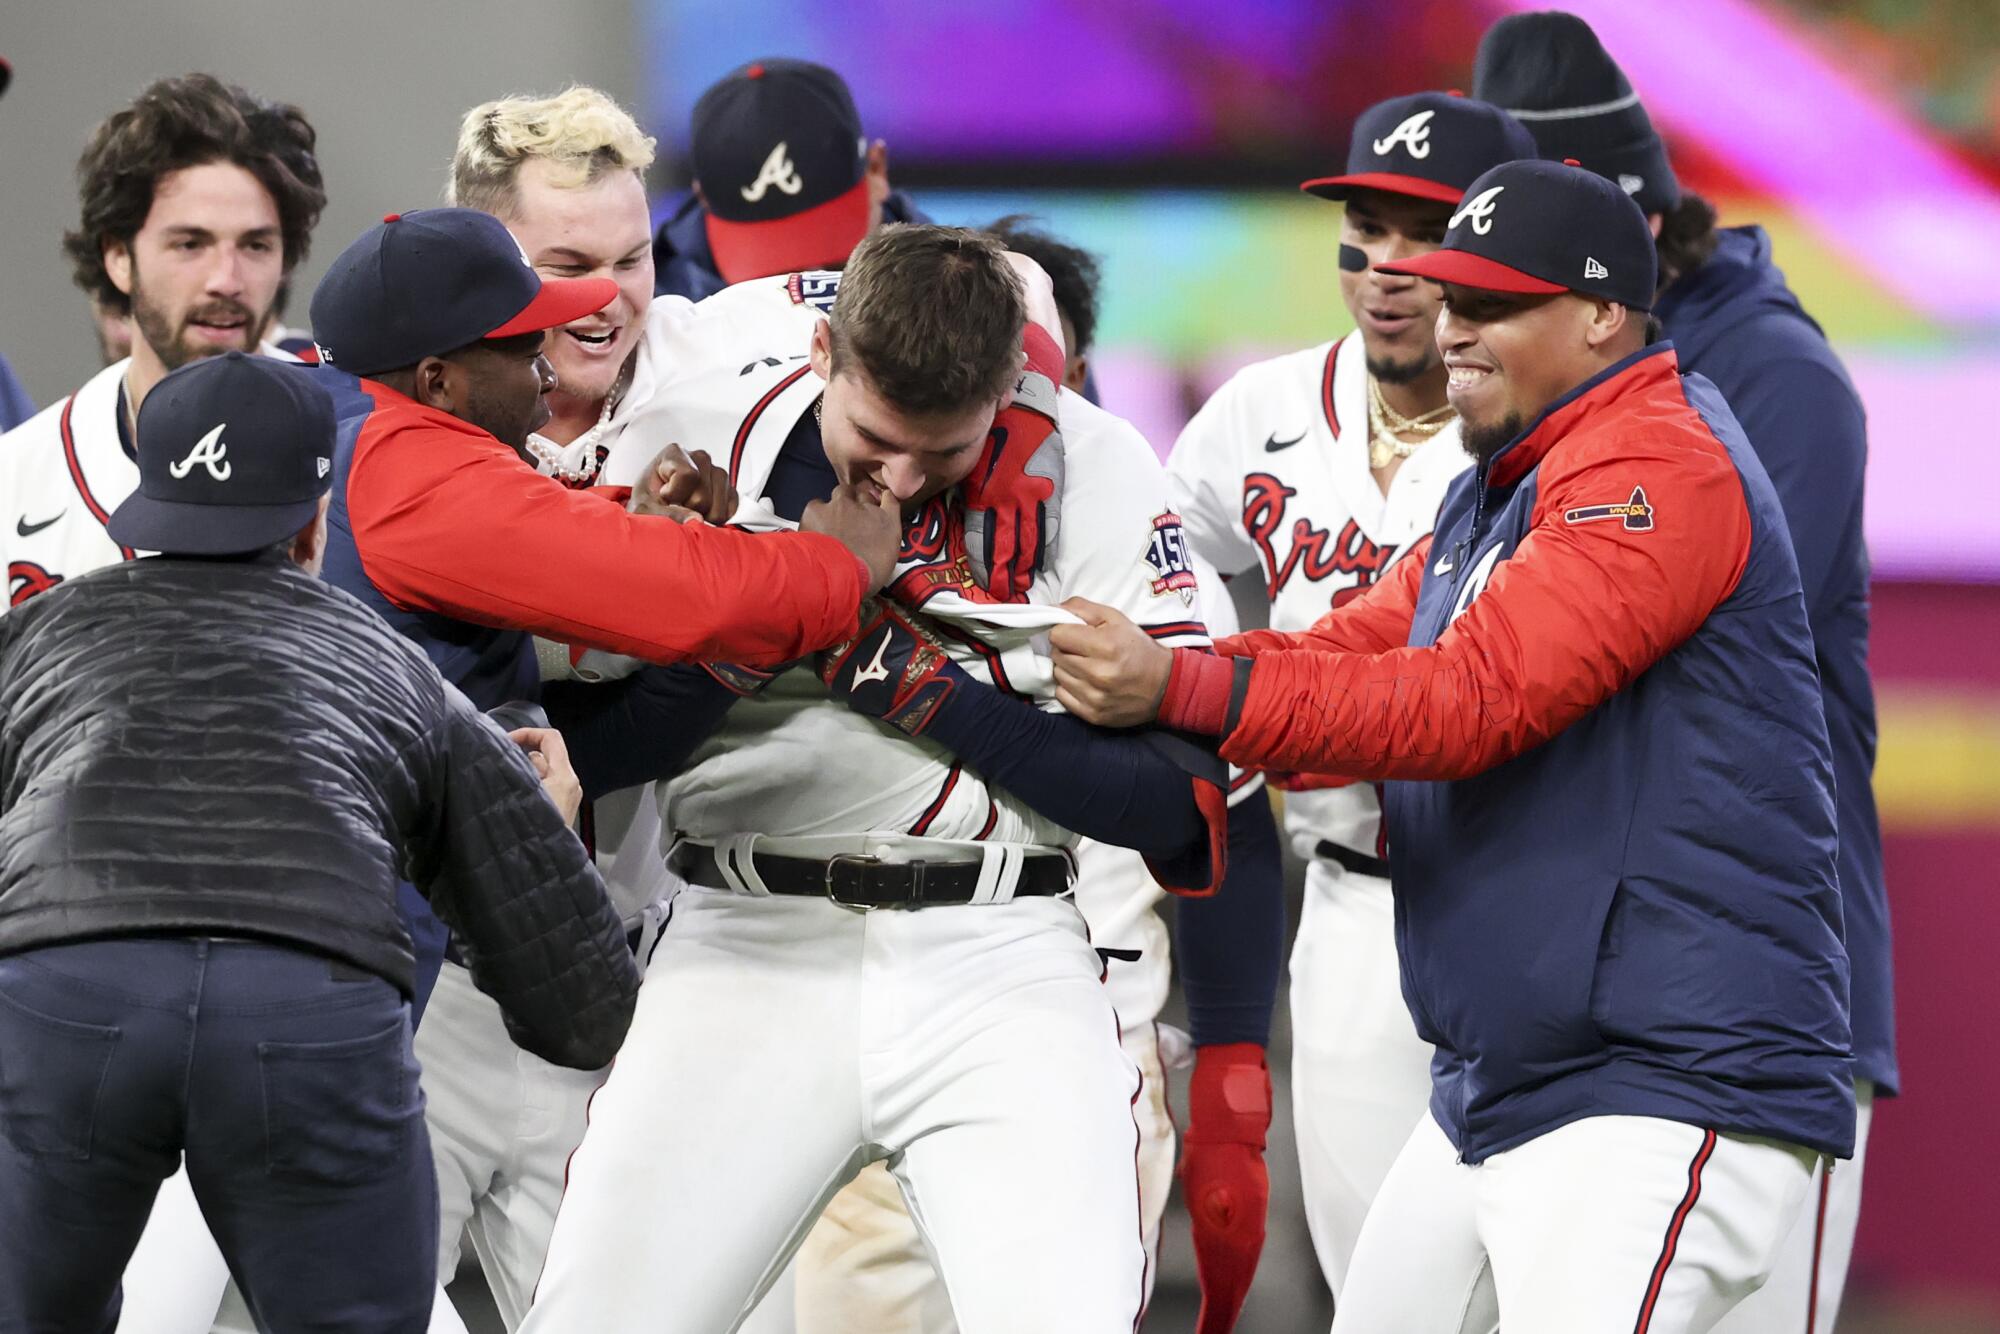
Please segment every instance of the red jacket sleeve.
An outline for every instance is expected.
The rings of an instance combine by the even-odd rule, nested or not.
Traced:
[[[1330,611],[1305,632],[1290,633],[1268,630],[1250,631],[1216,641],[1214,650],[1222,656],[1252,657],[1265,652],[1293,649],[1375,653],[1406,645],[1422,576],[1432,543],[1428,534],[1393,564],[1387,576],[1366,588],[1360,595]]]
[[[350,465],[345,500],[354,542],[369,580],[395,605],[656,661],[728,661],[767,667],[800,657],[853,635],[867,571],[839,541],[816,533],[761,534],[633,514],[595,494],[569,490],[542,476],[487,433],[441,414],[378,392],[378,409],[365,426]]]
[[[1688,637],[1734,589],[1748,561],[1751,531],[1741,480],[1723,448],[1710,437],[1670,431],[1664,438],[1636,443],[1582,440],[1543,463],[1534,522],[1512,555],[1498,564],[1485,588],[1431,646],[1358,654],[1303,648],[1261,653],[1252,661],[1237,722],[1220,750],[1237,765],[1339,774],[1365,779],[1457,779],[1477,774],[1549,739],[1630,682]],[[1644,527],[1589,514],[1633,500],[1637,488],[1650,506]]]

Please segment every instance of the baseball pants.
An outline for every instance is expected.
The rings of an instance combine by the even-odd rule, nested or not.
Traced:
[[[1399,1156],[1369,1213],[1353,1258],[1350,1280],[1337,1305],[1333,1334],[1488,1334],[1498,1327],[1544,1334],[1701,1334],[1767,1280],[1805,1201],[1817,1154],[1782,1142],[1726,1135],[1663,1119],[1609,1115],[1578,1120],[1475,1165],[1464,1164],[1435,1120],[1426,1115]]]
[[[192,1192],[262,1328],[271,1331],[424,1331],[435,1291],[434,1246],[436,1204],[406,1003],[390,983],[303,951],[251,941],[150,936],[31,950],[0,962],[0,1329],[106,1334],[119,1327],[120,1279],[161,1186],[185,1151]]]
[[[949,1300],[897,1185],[886,1167],[873,1164],[834,1197],[808,1235],[794,1262],[797,1334],[954,1334],[958,1327]],[[1139,1070],[1144,1088],[1135,1109],[1140,1124],[1139,1175],[1140,1211],[1148,1264],[1147,1293],[1157,1264],[1161,1221],[1172,1185],[1176,1134],[1168,1109],[1156,1025],[1149,1023],[1122,1032],[1122,1046]],[[761,1329],[762,1306],[756,1320]]]
[[[499,1004],[478,990],[465,967],[446,962],[415,1043],[427,1099],[426,1115],[440,1198],[439,1268],[447,1276],[455,1269],[463,1236],[468,1232],[506,1329],[519,1328],[539,1278],[563,1190],[565,1166],[584,1133],[586,1104],[603,1080],[603,1071],[578,1071],[556,1066],[517,1047],[507,1033]]]
[[[1832,1334],[1844,1292],[1859,1216],[1867,1140],[1872,1117],[1874,1085],[1864,1080],[1857,1085],[1857,1128],[1853,1159],[1816,1164],[1806,1203],[1787,1238],[1770,1280],[1716,1324],[1717,1334]]]
[[[1304,1203],[1309,1231],[1322,1272],[1337,1301],[1344,1287],[1365,1216],[1393,1163],[1428,1108],[1432,1048],[1418,1037],[1401,990],[1390,882],[1316,859],[1309,863],[1300,922],[1290,962],[1290,1001],[1293,1030],[1292,1097]]]
[[[1067,901],[1033,898],[1003,904],[860,913],[817,899],[682,890],[651,960],[625,1047],[592,1103],[525,1334],[711,1334],[736,1329],[837,1191],[871,1161],[886,1158],[967,1334],[1094,1334],[1131,1329],[1140,1312],[1145,1273],[1136,1174],[1138,1074],[1124,1053],[1080,915]]]

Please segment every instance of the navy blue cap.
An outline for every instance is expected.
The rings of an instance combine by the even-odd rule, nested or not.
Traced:
[[[106,528],[115,541],[138,550],[214,555],[255,552],[305,529],[330,486],[336,416],[330,394],[305,367],[234,351],[192,362],[166,376],[144,399],[137,420],[138,490],[113,512]]]
[[[832,68],[804,60],[771,58],[741,66],[703,92],[692,113],[690,154],[705,208],[705,229],[720,273],[728,282],[842,264],[868,232],[872,212],[865,180],[868,144],[848,86]]]
[[[608,278],[543,279],[501,221],[481,210],[437,208],[389,215],[341,252],[314,291],[309,315],[320,361],[361,377],[401,369],[489,338],[502,338],[561,326],[603,308],[618,296],[616,283]]]
[[[1498,107],[1453,93],[1428,92],[1388,99],[1369,108],[1357,119],[1351,138],[1346,174],[1305,181],[1300,189],[1323,198],[1344,199],[1357,189],[1370,189],[1456,204],[1474,178],[1501,162],[1538,156],[1534,139],[1522,125]]]
[[[1613,182],[1572,164],[1534,160],[1503,163],[1474,180],[1453,217],[1440,250],[1409,259],[1375,266],[1380,272],[1413,275],[1478,289],[1547,294],[1567,291],[1616,302],[1641,312],[1651,309],[1657,281],[1657,254],[1650,226],[1640,207]]]

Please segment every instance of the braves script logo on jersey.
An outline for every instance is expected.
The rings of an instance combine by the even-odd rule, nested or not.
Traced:
[[[1266,570],[1268,595],[1275,599],[1295,574],[1302,573],[1309,582],[1318,582],[1336,575],[1356,576],[1350,585],[1334,591],[1330,601],[1337,606],[1371,584],[1391,562],[1397,549],[1394,544],[1380,545],[1367,538],[1353,519],[1347,521],[1337,536],[1302,517],[1293,520],[1289,532],[1290,548],[1281,559],[1275,546],[1285,525],[1288,502],[1297,493],[1272,475],[1258,473],[1244,479],[1243,529],[1261,551]]]
[[[204,466],[215,481],[226,482],[232,474],[234,466],[226,461],[227,445],[219,439],[226,426],[223,422],[200,438],[186,457],[169,465],[169,472],[175,480],[186,478],[196,465]]]
[[[810,306],[823,314],[830,314],[836,300],[841,274],[837,271],[822,271],[793,273],[787,280],[787,292],[793,304]]]
[[[1464,204],[1450,219],[1448,228],[1457,228],[1462,221],[1470,219],[1473,232],[1480,235],[1487,235],[1492,230],[1494,213],[1497,206],[1497,196],[1507,188],[1503,185],[1489,188]]]
[[[14,561],[8,565],[9,606],[17,606],[36,595],[49,590],[63,581],[63,576],[52,573],[39,564],[26,561]]]
[[[802,189],[802,181],[788,155],[787,144],[781,140],[765,159],[754,181],[739,191],[745,202],[756,203],[762,200],[770,188],[774,187],[786,195],[798,195]]]
[[[1185,605],[1193,605],[1197,582],[1189,555],[1182,521],[1176,513],[1167,511],[1153,518],[1153,530],[1145,558],[1156,576],[1150,584],[1153,595],[1159,596],[1171,591],[1178,594]]]
[[[1571,508],[1564,512],[1564,521],[1572,525],[1607,520],[1622,520],[1623,529],[1632,532],[1648,532],[1654,529],[1654,508],[1648,501],[1642,486],[1635,486],[1628,500],[1622,503]]]
[[[1403,144],[1410,157],[1420,160],[1429,157],[1431,150],[1428,140],[1429,123],[1435,113],[1431,109],[1416,113],[1402,121],[1387,136],[1373,141],[1372,149],[1379,156],[1385,156],[1399,143]]]

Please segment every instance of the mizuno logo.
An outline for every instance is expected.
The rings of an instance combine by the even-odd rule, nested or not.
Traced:
[[[66,512],[65,510],[48,520],[37,523],[29,523],[23,514],[17,520],[17,533],[21,538],[26,538],[51,526],[60,520]]]
[[[1608,271],[1604,265],[1593,257],[1587,257],[1584,269],[1584,279],[1589,280],[1596,280],[1608,278]]]
[[[1506,189],[1505,185],[1491,187],[1464,204],[1450,219],[1448,227],[1454,229],[1470,218],[1473,232],[1480,235],[1488,234],[1492,228],[1492,217],[1495,211],[1498,195]]]
[[[1267,437],[1263,447],[1265,452],[1270,453],[1279,452],[1292,446],[1302,441],[1304,437],[1304,432],[1287,440],[1278,440],[1274,433]]]
[[[204,466],[215,481],[226,482],[232,474],[233,466],[226,461],[226,445],[220,438],[226,426],[223,422],[198,440],[186,458],[169,465],[170,475],[177,480],[186,478],[197,464]]]
[[[886,681],[890,674],[884,662],[886,653],[894,634],[894,630],[886,630],[871,662],[867,666],[857,669],[852,679],[855,686],[877,681]]]
[[[770,188],[775,187],[786,195],[798,195],[803,187],[802,181],[788,156],[786,143],[781,141],[772,150],[763,163],[755,180],[747,187],[742,188],[739,193],[746,202],[756,203],[762,200]]]
[[[1428,157],[1431,150],[1428,140],[1428,124],[1436,112],[1432,110],[1424,110],[1409,116],[1386,136],[1372,142],[1373,151],[1379,156],[1387,155],[1396,144],[1402,143],[1412,158],[1423,159]]]

